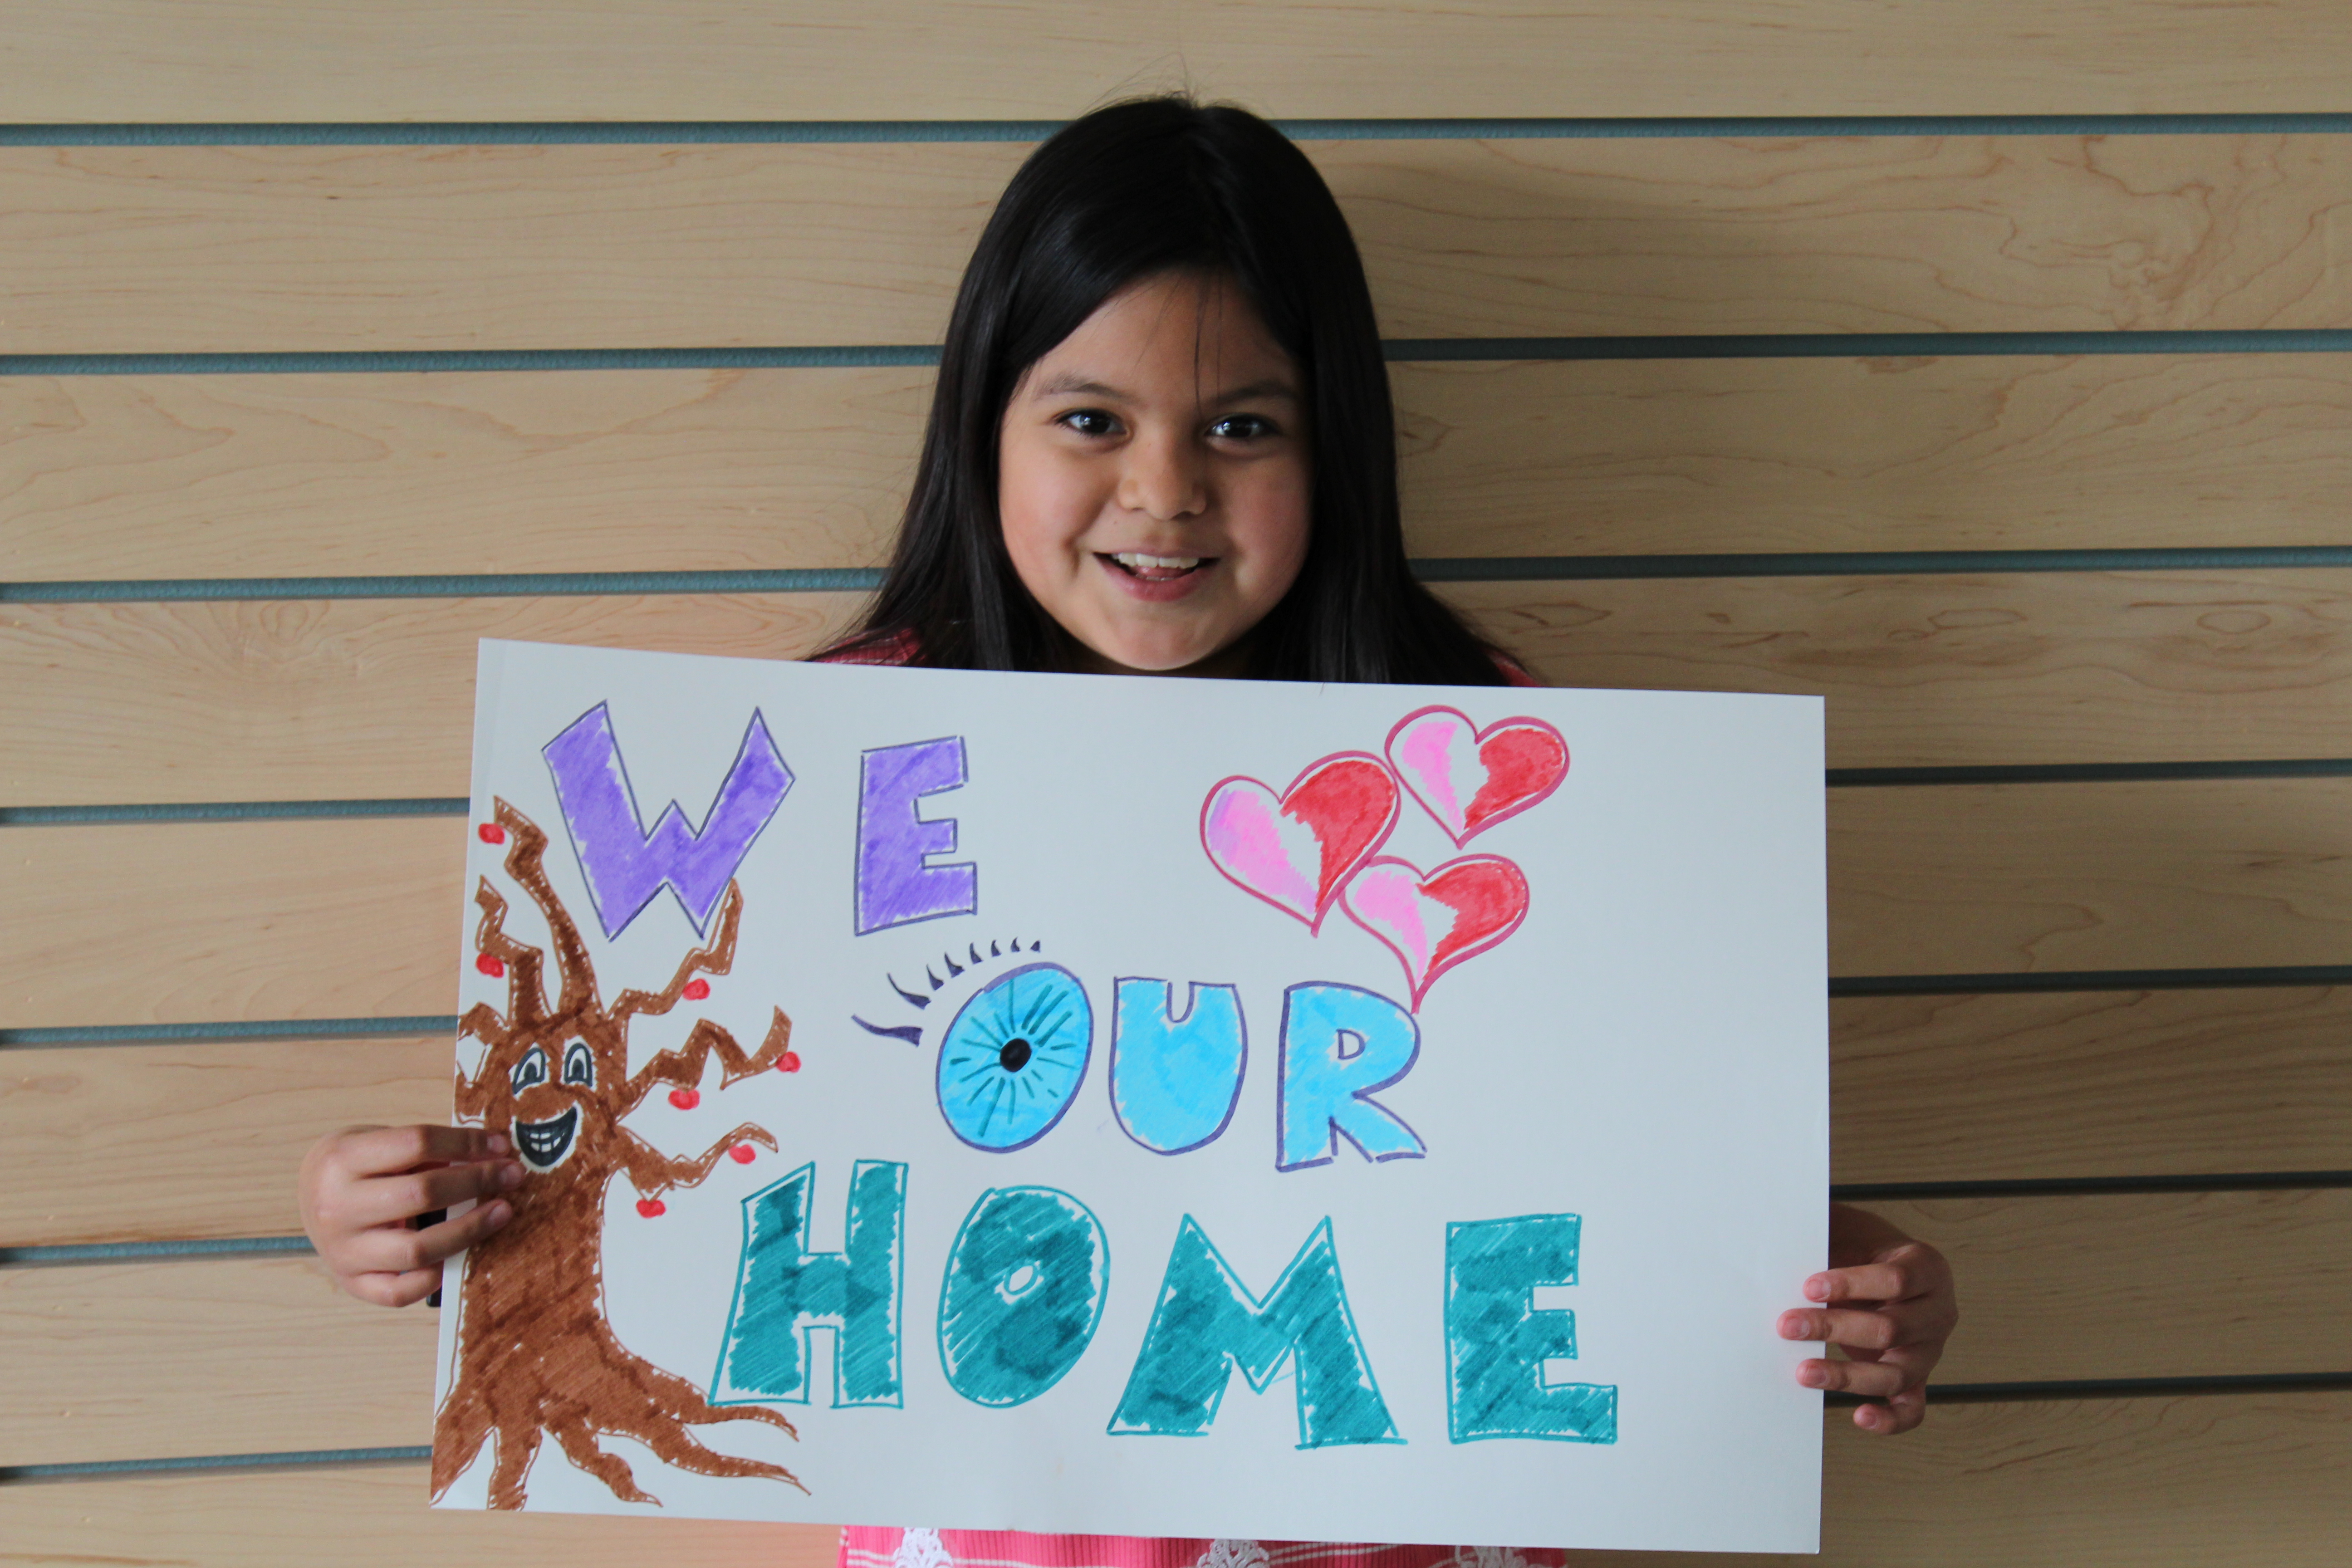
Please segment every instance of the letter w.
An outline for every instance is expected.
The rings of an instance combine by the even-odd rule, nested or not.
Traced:
[[[690,828],[677,802],[671,801],[649,831],[643,826],[606,706],[601,702],[543,748],[560,805],[605,936],[616,938],[667,884],[671,888],[698,933],[701,934],[728,884],[794,782],[757,710],[701,828]]]

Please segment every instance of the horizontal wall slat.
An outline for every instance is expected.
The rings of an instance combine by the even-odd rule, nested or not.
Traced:
[[[850,622],[866,596],[847,594],[759,595],[61,606],[0,605],[0,720],[13,744],[0,752],[0,787],[10,803],[83,804],[140,794],[142,800],[378,798],[461,795],[468,792],[472,687],[478,639],[487,637],[753,657],[799,658]]]
[[[936,342],[971,242],[1024,148],[1002,143],[507,145],[468,147],[178,146],[0,148],[0,209],[11,212],[10,310],[0,325],[0,353],[65,353],[696,347]],[[2329,234],[2352,204],[2352,136],[2213,135],[1325,142],[1311,147],[1357,230],[1386,335],[1406,337],[2335,327],[2352,313],[2352,270],[2330,264]]]
[[[1856,998],[1832,1002],[1832,1174],[1839,1183],[2052,1179],[2352,1169],[2352,990],[2285,987],[2273,989]]]
[[[439,1036],[350,1039],[242,1041],[0,1051],[0,1142],[12,1151],[0,1173],[0,1247],[289,1235],[301,1229],[292,1183],[302,1154],[319,1136],[349,1124],[446,1122],[451,1116],[452,1042]]]
[[[2223,354],[1432,363],[1393,365],[1410,548],[1423,557],[2352,544],[2352,355]],[[932,376],[927,369],[878,369],[29,377],[10,383],[0,577],[10,581],[817,568],[877,565],[885,557],[911,476]]]
[[[2352,1169],[2352,991],[2278,989],[1843,999],[1832,1002],[1832,1178],[1838,1183],[2020,1180]],[[362,1039],[228,1041],[33,1049],[0,1052],[0,1143],[16,1152],[0,1169],[0,1246],[36,1246],[287,1235],[300,1228],[290,1178],[302,1152],[319,1134],[348,1123],[437,1121],[449,1116],[450,1040],[439,1035]]]
[[[2305,964],[2341,962],[2352,938],[2352,779],[1842,788],[1829,799],[1831,968],[1835,974],[1895,974]]]
[[[1115,0],[1003,5],[876,0],[849,14],[802,14],[745,0],[703,5],[692,27],[628,0],[533,0],[488,11],[355,8],[328,0],[291,0],[259,10],[227,0],[113,0],[65,7],[16,5],[9,12],[5,119],[39,121],[460,120],[1052,118],[1076,113],[1115,92],[1182,84],[1288,116],[2064,113],[2352,110],[2352,50],[2327,0],[2276,0],[2254,13],[2179,0],[2063,8],[2020,0],[1972,0],[1930,9],[1837,3],[1791,10],[1769,0],[1671,0],[1631,10],[1487,0],[1465,5],[1220,3],[1145,7]]]
[[[1440,592],[1548,679],[1567,686],[1798,692],[1826,696],[1832,768],[2265,760],[2338,753],[2352,710],[2352,572],[2312,569],[2243,572],[1633,580],[1446,584]],[[487,637],[751,657],[796,658],[851,621],[862,595],[813,594],[0,605],[0,806],[456,796],[467,791],[475,643]]]
[[[226,1258],[0,1270],[0,1344],[11,1367],[11,1397],[0,1414],[0,1465],[81,1462],[223,1452],[382,1447],[430,1442],[435,1318],[429,1311],[386,1312],[341,1299],[312,1259]],[[2011,1200],[1879,1205],[1892,1219],[1947,1249],[1964,1280],[1964,1324],[1937,1374],[1950,1383],[2244,1374],[2335,1370],[2352,1296],[2352,1191]],[[2199,1276],[2229,1282],[2226,1290],[2184,1290],[2185,1258]]]
[[[1829,798],[1831,972],[1862,975],[2311,964],[2339,962],[2352,935],[2352,780],[2323,778],[1838,789]],[[453,1014],[464,823],[446,816],[10,827],[0,880],[0,1028]]]

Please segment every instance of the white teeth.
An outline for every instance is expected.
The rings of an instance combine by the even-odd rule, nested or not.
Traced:
[[[1190,570],[1200,564],[1201,557],[1166,557],[1137,552],[1114,552],[1110,558],[1131,570],[1161,569]]]

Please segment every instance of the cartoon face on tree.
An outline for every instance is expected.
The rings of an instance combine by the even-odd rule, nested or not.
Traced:
[[[478,1071],[456,1082],[458,1115],[511,1137],[527,1175],[511,1195],[514,1219],[467,1255],[461,1293],[457,1375],[437,1415],[432,1492],[438,1499],[495,1436],[490,1507],[522,1507],[528,1471],[544,1436],[552,1436],[569,1459],[626,1501],[657,1502],[636,1485],[628,1463],[597,1447],[604,1434],[637,1438],[666,1462],[702,1474],[799,1481],[782,1466],[713,1452],[685,1429],[689,1425],[752,1419],[794,1433],[783,1415],[761,1405],[713,1406],[694,1385],[637,1357],[620,1344],[605,1321],[601,1259],[605,1193],[616,1173],[628,1176],[640,1216],[658,1218],[668,1189],[699,1184],[724,1155],[745,1161],[777,1143],[764,1128],[744,1122],[695,1158],[667,1157],[626,1129],[626,1118],[658,1087],[670,1085],[672,1102],[691,1110],[709,1058],[719,1058],[723,1088],[768,1069],[798,1070],[781,1008],[758,1048],[747,1054],[726,1028],[699,1019],[683,1044],[629,1071],[629,1023],[709,994],[701,975],[729,973],[744,900],[730,882],[709,944],[686,954],[662,992],[626,990],[606,1009],[579,927],[555,895],[543,863],[547,835],[502,799],[485,837],[510,839],[503,867],[546,919],[560,992],[551,1006],[544,991],[546,955],[504,931],[508,902],[486,877],[477,889],[478,967],[509,982],[507,1016],[482,1004],[464,1016],[460,1034],[488,1046]]]

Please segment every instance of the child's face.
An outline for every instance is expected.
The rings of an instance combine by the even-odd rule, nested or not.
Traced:
[[[1307,548],[1311,474],[1298,374],[1230,280],[1178,274],[1150,279],[1114,297],[1028,370],[1009,401],[1000,437],[1000,508],[1006,547],[1024,584],[1106,671],[1239,673],[1242,640],[1293,584]]]

